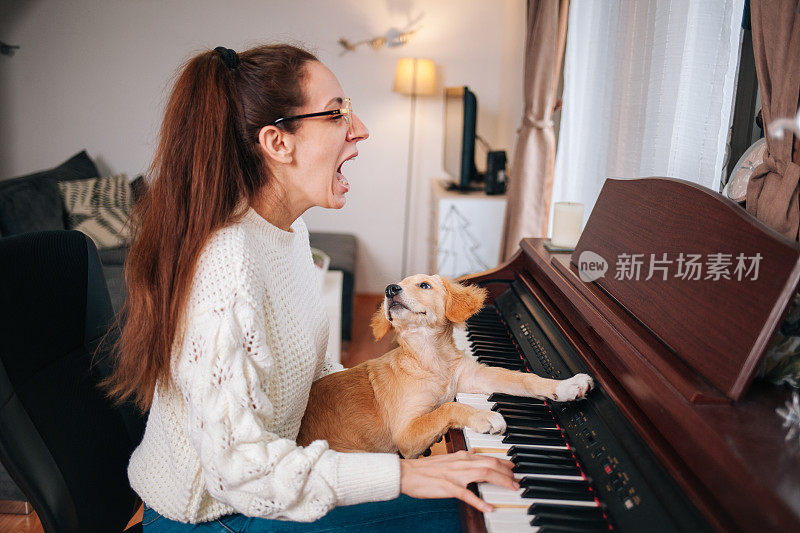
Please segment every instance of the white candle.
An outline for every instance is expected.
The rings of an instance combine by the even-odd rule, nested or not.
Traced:
[[[583,203],[561,202],[554,203],[554,210],[553,229],[551,241],[552,245],[560,247],[571,248],[575,247],[579,239],[581,233],[584,208]]]

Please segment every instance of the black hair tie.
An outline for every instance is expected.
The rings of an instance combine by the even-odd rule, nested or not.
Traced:
[[[221,58],[227,67],[231,70],[235,70],[240,64],[240,60],[238,54],[234,50],[224,47],[220,46],[213,49],[220,54]]]

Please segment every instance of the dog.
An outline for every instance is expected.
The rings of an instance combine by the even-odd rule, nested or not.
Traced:
[[[578,374],[566,380],[546,379],[531,373],[524,373],[483,365],[457,348],[453,336],[454,326],[465,321],[483,306],[487,291],[476,286],[465,286],[436,275],[415,275],[387,287],[383,304],[374,314],[371,325],[376,340],[381,340],[393,327],[398,347],[376,359],[369,360],[352,368],[325,376],[313,384],[297,440],[298,444],[304,446],[318,439],[326,439],[332,449],[343,452],[399,452],[405,458],[417,458],[450,429],[467,427],[482,433],[502,433],[507,427],[502,415],[493,411],[484,411],[453,401],[457,393],[502,393],[561,401],[570,401],[583,397],[593,386],[592,378],[585,374]]]

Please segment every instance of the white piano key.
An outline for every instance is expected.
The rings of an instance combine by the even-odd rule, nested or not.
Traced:
[[[580,507],[599,507],[597,501],[566,500],[539,498],[523,498],[522,495],[524,488],[514,491],[488,483],[478,483],[478,488],[481,498],[488,503],[498,506],[526,508],[535,503],[569,506]]]
[[[497,509],[494,511],[483,515],[488,533],[500,533],[535,532],[539,530],[539,526],[531,526],[530,523],[532,516],[528,515],[524,509]]]
[[[486,452],[477,452],[477,455],[485,456],[490,457],[494,457],[500,459],[510,460],[508,455],[506,453]]]
[[[460,392],[456,394],[457,401],[481,400],[487,401],[490,395],[483,393],[466,393]]]
[[[475,408],[479,410],[486,411],[490,411],[495,404],[495,402],[490,402],[483,400],[466,399],[464,400],[458,400],[458,402]]]
[[[576,475],[569,475],[547,474],[541,474],[526,473],[522,474],[519,474],[523,477],[528,477],[541,479],[564,480],[568,480],[576,481],[585,480],[584,476]]]
[[[514,445],[502,442],[503,436],[479,433],[464,427],[463,431],[468,450],[475,447],[488,448],[493,448],[505,450]],[[524,446],[528,448],[540,450],[568,450],[568,446],[546,445],[523,444],[518,446]]]

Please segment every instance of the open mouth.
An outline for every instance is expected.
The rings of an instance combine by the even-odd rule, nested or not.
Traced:
[[[342,173],[342,168],[344,163],[356,157],[359,154],[356,152],[342,161],[338,167],[337,166],[336,179],[337,183],[341,186],[345,193],[350,190],[350,185],[347,179]]]

